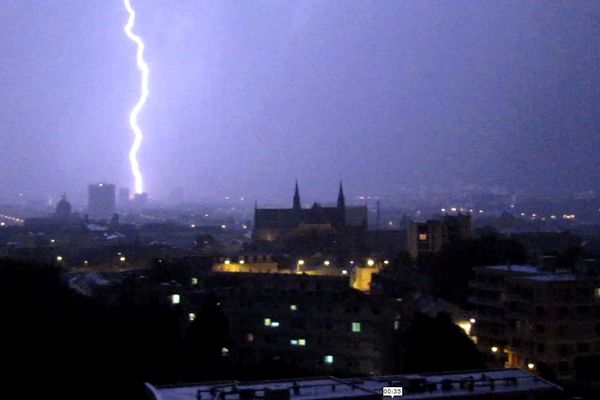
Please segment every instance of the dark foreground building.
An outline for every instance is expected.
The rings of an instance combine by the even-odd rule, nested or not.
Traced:
[[[563,389],[524,370],[516,369],[500,369],[498,370],[470,371],[455,373],[397,375],[391,376],[380,376],[364,378],[340,379],[333,377],[251,382],[242,383],[237,381],[195,384],[176,386],[155,386],[147,384],[149,398],[155,400],[255,400],[259,399],[296,400],[357,399],[382,399],[383,387],[402,387],[403,391],[401,399],[507,399],[548,400],[560,398]]]

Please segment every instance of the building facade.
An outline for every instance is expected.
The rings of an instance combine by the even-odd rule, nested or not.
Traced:
[[[471,215],[457,214],[459,215],[446,215],[439,219],[434,219],[422,222],[409,221],[406,228],[407,238],[407,249],[412,258],[416,260],[441,251],[444,245],[450,242],[455,241],[468,239],[471,234]]]
[[[88,214],[91,218],[102,219],[110,219],[115,214],[116,208],[116,193],[114,184],[100,183],[96,184],[88,185],[88,206],[87,210]]]
[[[574,378],[577,359],[600,355],[600,278],[595,261],[586,261],[575,271],[555,268],[553,258],[543,258],[538,266],[526,265],[510,265],[478,268],[471,284],[472,295],[470,300],[476,309],[476,321],[473,325],[473,332],[481,349],[511,367],[526,368],[563,379]]]

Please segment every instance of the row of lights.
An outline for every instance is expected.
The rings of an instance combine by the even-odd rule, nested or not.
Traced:
[[[64,260],[63,256],[59,255],[56,257],[56,261],[58,262],[62,262]],[[125,256],[120,256],[119,261],[121,262],[125,262],[127,260]],[[88,265],[90,261],[86,260],[82,263],[84,263],[84,265]]]
[[[198,226],[196,224],[192,223],[191,225],[190,223],[190,228],[194,229]],[[248,227],[246,224],[243,224],[241,228],[245,230],[249,228]],[[222,229],[227,229],[227,225],[223,224],[219,227]]]
[[[452,207],[448,209],[442,207],[440,211],[444,213],[447,212],[463,212],[467,211],[472,214],[473,213],[477,212],[481,214],[485,212],[484,211],[483,209],[476,210],[474,209],[468,209],[468,210],[462,207]]]
[[[23,223],[26,222],[22,219],[17,217],[13,217],[8,215],[0,214],[0,217],[8,220],[14,222],[19,223]],[[4,226],[4,223],[2,223],[2,226]]]
[[[560,218],[567,220],[573,220],[577,217],[576,216],[575,214],[563,214]],[[538,214],[537,213],[533,213],[529,215],[532,217],[530,218],[534,219],[538,218]],[[550,219],[555,220],[559,217],[553,214],[549,216]],[[519,214],[522,217],[527,217],[526,213],[523,212]],[[547,219],[544,217],[540,218],[544,221]]]
[[[371,259],[366,259],[366,264],[371,267],[375,265],[375,260]],[[297,262],[297,266],[303,266],[305,265],[305,261],[303,259],[299,259]],[[331,261],[327,260],[326,259],[323,263],[324,266],[329,266],[331,265]],[[387,260],[383,260],[383,264],[385,265],[389,265],[390,261],[386,259]],[[348,263],[351,265],[354,265],[356,261],[352,260]]]

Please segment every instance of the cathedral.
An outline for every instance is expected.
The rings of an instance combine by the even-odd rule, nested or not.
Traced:
[[[327,231],[333,233],[345,233],[349,231],[359,231],[366,232],[368,220],[367,206],[346,206],[342,184],[340,184],[336,207],[323,207],[315,202],[311,208],[302,208],[300,198],[298,183],[296,182],[292,208],[280,209],[265,209],[255,208],[253,241],[267,241],[272,242],[282,238],[309,230]]]

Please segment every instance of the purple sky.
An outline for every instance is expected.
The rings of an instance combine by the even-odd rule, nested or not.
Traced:
[[[295,178],[300,179],[304,196],[335,200],[338,179],[343,179],[348,193],[395,194],[402,185],[473,183],[543,191],[600,189],[599,161],[600,157],[600,1],[342,1],[261,1],[131,0],[139,15],[134,31],[144,38],[150,73],[150,97],[140,119],[146,137],[139,156],[148,192],[156,197],[165,196],[176,187],[183,187],[188,201],[198,197],[243,196],[261,199],[291,194]],[[140,76],[135,64],[135,47],[122,32],[127,16],[121,0],[51,1],[4,0],[0,6],[0,194],[23,192],[31,196],[84,195],[87,183],[102,180],[133,187],[127,156],[132,137],[126,118],[137,98]]]

